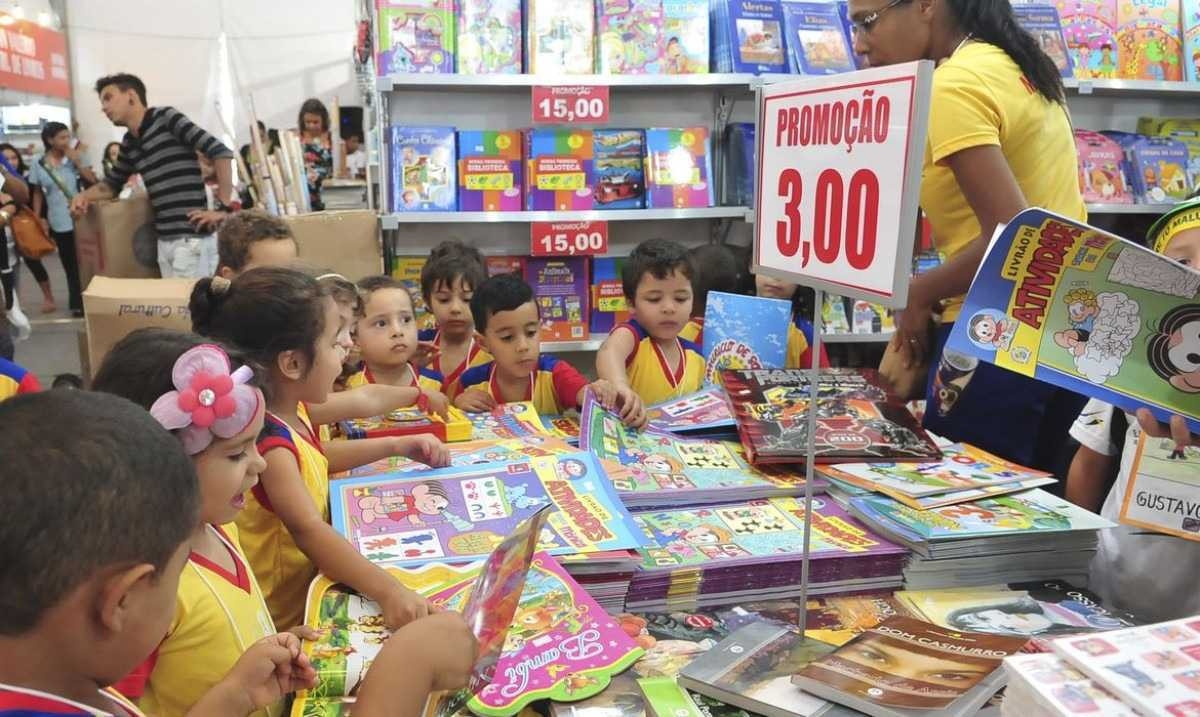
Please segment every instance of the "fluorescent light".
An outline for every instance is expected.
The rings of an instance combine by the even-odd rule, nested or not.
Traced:
[[[38,16],[37,23],[45,27],[52,27],[53,23],[52,14],[46,11],[38,12]]]
[[[24,9],[19,2],[14,2],[11,12],[12,16],[17,19],[24,19],[25,15]]]
[[[5,14],[0,13],[0,26],[8,26],[14,24],[16,21],[11,15]]]

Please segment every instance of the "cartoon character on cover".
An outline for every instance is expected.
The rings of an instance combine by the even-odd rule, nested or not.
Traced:
[[[1115,176],[1104,168],[1093,168],[1090,172],[1090,183],[1094,189],[1098,190],[1104,200],[1107,201],[1115,197],[1118,191],[1118,184]]]
[[[1132,682],[1131,687],[1146,696],[1151,696],[1165,687],[1162,683],[1155,680],[1147,674],[1137,668],[1132,660],[1127,662],[1109,666],[1109,670],[1128,679]]]
[[[667,531],[668,535],[679,539],[695,547],[700,547],[727,544],[732,541],[732,532],[726,528],[709,524],[701,523],[692,527],[686,528],[682,527]]]
[[[586,464],[576,459],[566,459],[558,462],[555,467],[558,477],[565,480],[572,480],[581,478],[587,475],[588,472]]]
[[[1200,393],[1200,304],[1187,304],[1175,308],[1162,317],[1157,330],[1148,340],[1148,362],[1154,373],[1179,391],[1191,394]]]
[[[428,482],[417,484],[407,494],[400,490],[382,491],[379,495],[369,494],[359,499],[358,503],[363,523],[370,524],[385,518],[397,523],[406,518],[412,525],[421,526],[425,524],[421,516],[442,516],[451,503],[443,487],[436,483]]]
[[[690,71],[690,67],[687,56],[677,36],[672,36],[668,41],[665,50],[665,55],[666,73],[671,74],[684,74]],[[1200,67],[1200,60],[1198,60],[1198,67]]]
[[[1071,328],[1055,333],[1054,342],[1078,358],[1086,352],[1086,344],[1094,330],[1095,322],[1100,313],[1100,307],[1095,293],[1087,289],[1077,288],[1068,292],[1064,299],[1068,307],[1068,317]]]
[[[1094,74],[1098,78],[1110,79],[1115,78],[1117,69],[1113,46],[1109,43],[1105,43],[1100,47],[1101,52],[1097,68]]]
[[[531,598],[528,593],[530,588],[527,583],[526,593],[516,613],[506,641],[505,652],[514,652],[521,649],[527,642],[547,633],[553,627],[560,625],[563,633],[574,634],[580,631],[588,611],[586,606],[576,606],[570,591],[555,582],[556,586],[544,592],[539,592]]]
[[[982,312],[975,315],[970,321],[968,331],[969,337],[979,344],[991,346],[998,350],[1008,351],[1016,325],[1005,317],[999,317],[987,312]]]

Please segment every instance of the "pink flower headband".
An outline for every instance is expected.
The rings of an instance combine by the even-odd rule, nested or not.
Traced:
[[[178,430],[180,439],[188,455],[195,455],[208,448],[214,437],[230,438],[244,431],[257,414],[261,398],[259,392],[247,384],[253,376],[253,370],[246,365],[232,372],[228,355],[218,346],[206,344],[190,349],[179,357],[173,368],[172,381],[177,390],[171,391],[158,398],[150,409],[151,415],[168,430]]]

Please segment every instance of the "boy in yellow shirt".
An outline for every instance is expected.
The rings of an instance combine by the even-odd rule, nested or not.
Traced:
[[[480,252],[457,241],[446,241],[434,248],[422,269],[420,279],[423,301],[437,321],[437,328],[420,331],[418,335],[423,347],[433,353],[428,367],[443,376],[445,391],[452,400],[465,370],[489,363],[493,359],[476,338],[476,326],[473,322],[471,302],[474,294],[487,278],[484,262]]]

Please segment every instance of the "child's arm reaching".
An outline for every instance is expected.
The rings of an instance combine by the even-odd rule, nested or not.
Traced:
[[[430,693],[461,688],[467,685],[477,654],[478,646],[463,618],[456,613],[442,612],[416,621],[395,633],[387,640],[359,690],[354,710],[355,717],[378,717],[397,715],[416,717],[421,714]]]
[[[298,547],[315,565],[319,572],[336,582],[344,583],[377,602],[383,610],[386,624],[394,630],[429,613],[429,605],[425,600],[402,585],[386,572],[370,562],[324,520],[304,486],[295,457],[285,447],[267,450],[264,457],[268,465],[260,477],[262,487],[267,493],[273,511],[284,524]]]
[[[637,394],[627,385],[619,387],[604,379],[599,379],[579,390],[578,405],[582,406],[584,395],[588,389],[593,391],[601,405],[611,411],[619,411],[625,424],[635,428],[641,428],[646,422],[646,413],[645,408]],[[636,410],[628,415],[624,409],[632,404],[636,406]]]
[[[431,467],[437,468],[449,465],[449,454],[444,444],[434,436],[424,434],[412,436],[371,438],[367,439],[330,441],[323,445],[329,464],[329,473],[337,473],[359,467],[375,461],[399,455],[424,463]]]
[[[490,394],[485,391],[475,388],[468,388],[460,393],[454,400],[454,405],[461,410],[470,413],[483,413],[488,412],[496,408],[496,403]]]
[[[639,428],[646,423],[645,410],[642,400],[629,384],[625,363],[637,348],[637,339],[632,330],[621,330],[617,329],[611,332],[597,353],[596,365],[599,378],[610,382],[618,393],[622,397],[619,414],[621,418],[626,424]]]
[[[448,399],[443,393],[411,387],[401,387],[382,384],[369,384],[344,391],[330,394],[326,403],[307,405],[310,417],[314,424],[330,424],[345,420],[381,416],[396,409],[416,405],[423,394],[428,402],[427,412],[447,418]]]
[[[280,701],[285,696],[299,690],[315,686],[316,674],[307,656],[302,651],[299,637],[289,633],[281,633],[263,639],[250,646],[222,680],[211,688],[187,713],[187,717],[218,717],[245,716]]]

